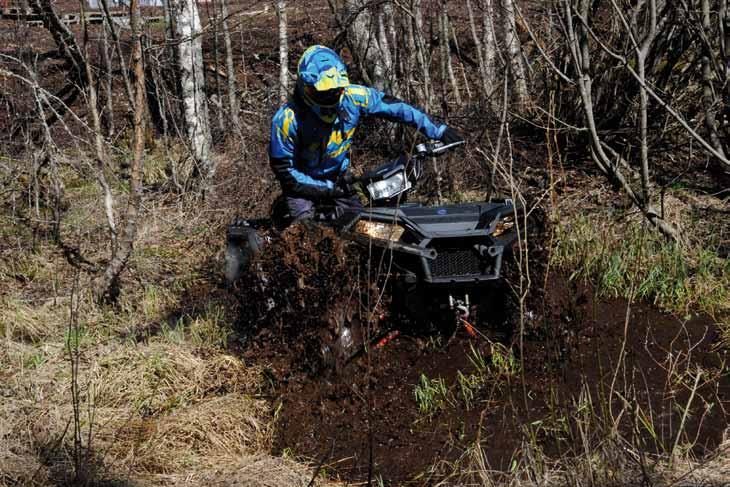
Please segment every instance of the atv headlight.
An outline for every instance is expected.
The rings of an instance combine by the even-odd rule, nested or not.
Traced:
[[[404,228],[397,225],[379,222],[360,220],[355,226],[355,232],[373,238],[395,242],[400,239],[404,232]]]
[[[404,172],[399,172],[386,179],[371,183],[367,187],[372,200],[379,200],[391,198],[410,188],[411,184]]]
[[[494,231],[492,234],[494,236],[499,236],[513,228],[515,224],[514,219],[510,216],[508,216],[498,222]]]

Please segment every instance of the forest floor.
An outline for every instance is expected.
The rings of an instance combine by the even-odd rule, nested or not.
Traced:
[[[220,197],[202,203],[152,191],[145,196],[145,214],[135,251],[115,306],[100,306],[91,301],[89,274],[74,270],[63,252],[97,262],[107,250],[98,186],[68,174],[64,182],[69,206],[60,231],[63,246],[53,241],[43,220],[7,205],[3,209],[0,259],[1,335],[0,481],[10,485],[65,483],[81,474],[101,485],[176,484],[306,485],[310,480],[360,483],[372,478],[386,484],[461,484],[480,476],[529,480],[539,461],[541,474],[560,483],[572,475],[585,475],[588,464],[601,479],[639,479],[644,468],[655,482],[674,481],[691,471],[694,479],[717,480],[727,473],[727,417],[730,383],[727,355],[728,282],[727,260],[698,256],[679,261],[675,251],[630,215],[617,223],[613,193],[595,183],[591,200],[574,207],[569,186],[562,192],[560,221],[550,238],[547,278],[533,285],[538,300],[530,301],[522,356],[516,341],[484,331],[478,340],[461,332],[447,341],[436,336],[402,335],[381,350],[355,360],[338,374],[313,374],[300,350],[274,329],[253,338],[240,317],[245,305],[223,285],[222,256],[225,225],[235,214],[236,161],[228,160],[221,170]],[[677,189],[673,209],[690,217],[693,195]],[[710,233],[722,232],[724,223],[718,219]],[[640,261],[636,254],[637,244],[646,249]]]

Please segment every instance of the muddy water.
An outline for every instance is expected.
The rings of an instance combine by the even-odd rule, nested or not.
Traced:
[[[581,453],[573,450],[580,443],[574,419],[588,411],[586,398],[591,395],[593,424],[622,412],[619,428],[630,441],[652,452],[667,449],[674,443],[698,370],[703,370],[680,440],[693,439],[697,455],[717,445],[728,422],[724,411],[730,411],[730,378],[722,373],[724,350],[717,350],[718,333],[712,320],[702,315],[683,321],[643,304],[632,305],[626,324],[627,302],[620,300],[597,301],[586,289],[576,288],[558,276],[551,276],[546,295],[529,326],[523,349],[524,373],[495,373],[485,379],[468,406],[459,393],[457,375],[474,373],[473,347],[491,364],[491,345],[484,338],[474,339],[463,333],[440,345],[428,340],[402,336],[383,349],[353,362],[338,375],[313,376],[296,363],[286,361],[287,349],[269,346],[263,355],[250,350],[250,357],[268,361],[278,413],[275,449],[321,462],[333,476],[354,482],[378,476],[388,483],[424,482],[423,472],[438,460],[457,460],[466,446],[479,439],[493,469],[506,469],[522,443],[524,427],[529,424],[542,448],[551,455]],[[420,413],[413,389],[422,376],[442,378],[452,394],[445,408],[432,414]],[[654,432],[635,425],[650,417]],[[512,343],[516,362],[520,361],[517,343]],[[606,401],[613,389],[613,402]],[[582,394],[582,408],[577,404]]]

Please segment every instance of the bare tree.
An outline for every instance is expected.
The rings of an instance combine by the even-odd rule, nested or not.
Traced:
[[[381,11],[378,4],[371,5],[367,0],[345,0],[342,13],[339,17],[341,25],[347,28],[354,56],[366,81],[381,90],[390,87],[392,79],[392,56],[385,36],[383,32],[384,24],[380,15]]]
[[[564,14],[563,18],[566,37],[576,75],[576,81],[581,99],[582,105],[590,136],[592,158],[600,169],[609,177],[621,186],[632,201],[642,212],[649,222],[656,226],[664,234],[676,240],[681,238],[679,230],[669,222],[664,219],[661,212],[634,190],[624,172],[631,172],[631,168],[621,155],[611,148],[600,139],[596,126],[593,99],[593,81],[591,65],[591,52],[588,41],[590,36],[588,22],[591,0],[577,0],[577,5],[573,6],[569,0],[563,2]]]
[[[705,124],[709,139],[716,151],[726,158],[726,152],[719,134],[719,125],[716,114],[718,108],[724,104],[718,99],[718,93],[730,93],[727,86],[730,81],[728,77],[728,66],[726,57],[723,53],[727,54],[725,42],[727,33],[723,33],[724,25],[722,17],[727,17],[727,12],[720,16],[718,34],[721,55],[715,57],[711,40],[713,36],[711,23],[710,6],[709,0],[701,0],[702,19],[701,23],[702,41],[702,71],[703,89],[702,98],[705,114]],[[716,89],[714,81],[715,77],[724,84],[724,88]],[[721,8],[727,8],[726,0],[721,0]],[[720,66],[716,58],[722,59],[724,65]],[[724,103],[730,104],[727,97]]]
[[[447,79],[450,83],[457,105],[461,105],[461,95],[458,83],[456,82],[451,59],[449,44],[449,33],[450,31],[447,4],[446,0],[442,0],[439,16],[439,42],[441,65],[441,74],[443,86],[442,89],[445,100],[447,91],[446,86]]]
[[[643,200],[647,203],[651,201],[649,170],[648,123],[648,94],[645,88],[646,82],[646,64],[657,30],[657,7],[656,0],[649,0],[648,5],[645,1],[638,2],[631,14],[632,21],[630,25],[615,1],[612,0],[612,4],[618,16],[624,24],[636,54],[636,72],[639,77],[640,113],[641,182]],[[639,22],[638,19],[642,14],[649,19],[645,22]],[[647,25],[646,31],[642,33],[641,25]]]
[[[476,49],[477,58],[482,91],[485,100],[489,99],[491,92],[491,84],[489,83],[484,54],[484,46],[480,37],[477,32],[474,11],[472,7],[471,0],[466,0],[466,5],[468,13],[470,30]]]
[[[236,79],[233,61],[233,52],[228,20],[229,15],[228,10],[228,0],[221,0],[221,5],[222,25],[225,49],[225,58],[227,82],[227,88],[229,107],[231,118],[236,127],[240,132],[239,107],[236,92]]]
[[[423,17],[421,4],[423,0],[412,0],[411,7],[413,22],[413,31],[417,60],[423,80],[423,98],[426,109],[430,107],[433,92],[430,74],[429,63],[424,35]]]
[[[286,0],[276,0],[276,10],[278,21],[279,51],[279,61],[280,65],[279,82],[279,96],[280,102],[284,103],[288,97],[289,91],[288,51],[287,24]]]
[[[211,153],[211,138],[209,122],[207,99],[205,93],[205,83],[202,52],[202,27],[196,1],[192,0],[175,0],[171,3],[178,41],[178,50],[180,82],[188,144],[203,180],[201,187],[206,188],[216,169]]]
[[[514,95],[520,107],[524,109],[527,105],[529,98],[525,70],[522,59],[522,50],[520,40],[516,30],[515,8],[512,0],[503,0],[503,18],[504,24],[505,42],[507,49],[510,68],[510,72],[513,82]]]
[[[145,136],[145,99],[146,95],[145,82],[145,73],[142,56],[142,35],[138,0],[131,0],[129,11],[132,42],[132,51],[130,61],[134,78],[133,152],[129,173],[130,190],[127,205],[125,224],[118,240],[118,250],[95,283],[95,293],[98,299],[113,298],[116,292],[119,276],[124,269],[132,252],[137,232],[137,226],[142,206],[142,179],[144,160]]]

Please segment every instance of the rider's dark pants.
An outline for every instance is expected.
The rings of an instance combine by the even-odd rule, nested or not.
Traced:
[[[293,223],[299,221],[313,218],[315,214],[315,202],[306,198],[286,196],[286,203],[290,219]],[[350,210],[359,211],[364,209],[358,197],[354,194],[353,196],[341,198],[336,198],[331,201],[335,207],[346,211]]]

